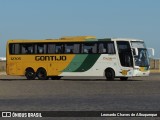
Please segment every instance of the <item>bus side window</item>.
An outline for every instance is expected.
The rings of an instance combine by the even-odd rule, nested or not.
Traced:
[[[56,53],[60,54],[63,53],[63,44],[56,44]]]
[[[22,44],[22,48],[21,51],[22,49],[21,53],[24,54],[33,54],[34,52],[33,48],[33,44],[32,44],[26,43],[28,44]]]
[[[28,54],[32,54],[33,52],[33,46],[28,46],[27,51],[28,49]]]
[[[27,52],[27,51],[26,47],[22,44],[21,45],[21,52],[22,54],[26,54]]]
[[[10,54],[20,54],[20,44],[10,44],[9,47],[10,45],[10,51],[9,49]]]
[[[111,43],[111,42],[107,44],[107,48],[108,54],[115,54],[115,50],[114,43]]]
[[[107,51],[106,47],[104,43],[99,43],[99,52],[97,53],[106,53]]]
[[[84,43],[82,47],[82,53],[87,53],[92,54],[93,53],[97,53],[97,43],[93,42],[87,42],[89,43]]]
[[[88,53],[88,49],[84,49],[83,52],[84,53]]]
[[[14,50],[15,46],[14,44],[9,44],[9,52],[10,54],[14,54],[15,52],[15,48]]]
[[[54,54],[56,50],[55,48],[55,44],[51,43],[49,43],[48,46],[48,54]]]
[[[68,43],[66,44],[65,45],[65,53],[72,54],[73,53],[74,45],[73,43]]]
[[[113,54],[115,54],[115,52],[114,43],[112,42],[103,42],[99,44],[99,53]]]
[[[37,52],[38,54],[42,54],[46,53],[46,44],[37,44]]]
[[[74,43],[73,53],[80,53],[80,43]]]

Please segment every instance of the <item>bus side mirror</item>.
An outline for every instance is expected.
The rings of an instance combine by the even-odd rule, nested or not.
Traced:
[[[154,55],[154,48],[147,48],[149,55],[149,57],[153,57]]]
[[[138,56],[138,49],[136,48],[131,49],[133,50],[133,54],[134,56]]]

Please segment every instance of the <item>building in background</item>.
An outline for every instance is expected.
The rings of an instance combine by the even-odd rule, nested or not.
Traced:
[[[0,57],[0,61],[6,61],[6,57]]]
[[[6,71],[6,58],[4,57],[0,57],[0,72],[2,72]]]
[[[150,69],[159,70],[160,70],[160,58],[150,58]]]

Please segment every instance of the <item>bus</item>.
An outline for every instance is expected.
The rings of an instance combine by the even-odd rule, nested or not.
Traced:
[[[147,49],[143,40],[134,39],[118,38],[108,38],[98,39],[94,36],[70,36],[64,37],[57,39],[35,40],[8,40],[6,50],[7,61],[6,62],[6,71],[8,75],[14,75],[25,76],[29,80],[33,80],[37,78],[41,80],[46,80],[50,78],[53,79],[59,79],[64,76],[105,76],[107,80],[114,80],[114,78],[120,78],[120,80],[126,80],[130,77],[139,76],[148,76],[150,72],[149,58],[148,54]]]

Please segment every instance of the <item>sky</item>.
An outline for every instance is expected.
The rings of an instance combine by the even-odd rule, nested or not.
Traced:
[[[145,41],[147,47],[155,49],[155,58],[160,58],[160,44],[159,40],[160,30],[160,0],[0,0],[0,57],[5,57],[6,53],[6,46],[7,40],[14,39],[44,39],[59,38],[63,36],[70,36],[93,35],[99,38],[130,38],[141,39]]]

